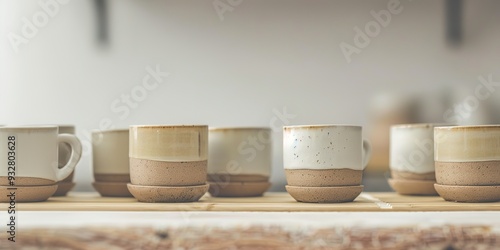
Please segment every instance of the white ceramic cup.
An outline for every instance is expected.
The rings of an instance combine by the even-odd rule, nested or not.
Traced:
[[[209,133],[209,150],[208,175],[255,175],[269,178],[272,166],[272,139],[271,128],[210,128]]]
[[[82,150],[80,142],[76,136],[67,134],[58,134],[58,126],[27,126],[23,127],[0,127],[0,164],[6,167],[0,168],[0,176],[8,176],[15,171],[15,177],[20,178],[24,177],[29,178],[37,178],[50,181],[54,183],[63,180],[72,173],[81,156]],[[69,144],[72,150],[71,156],[67,164],[60,169],[58,165],[58,145],[62,143]],[[16,167],[8,169],[9,164]],[[29,181],[26,185],[30,185]]]
[[[433,173],[435,171],[434,162],[434,127],[443,126],[439,124],[403,124],[391,126],[390,145],[390,166],[391,170],[421,174]]]
[[[96,179],[108,177],[112,179],[117,175],[129,175],[130,172],[129,167],[129,129],[117,129],[113,130],[92,131],[92,144],[93,166],[94,176]]]
[[[302,126],[284,126],[284,137],[283,152],[284,168],[289,170],[302,169],[318,170],[333,169],[343,169],[362,170],[366,167],[371,155],[371,148],[369,142],[362,139],[362,126],[337,125],[306,125]]]

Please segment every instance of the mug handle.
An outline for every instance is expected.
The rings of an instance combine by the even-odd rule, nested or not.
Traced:
[[[363,166],[362,164],[363,169],[365,169],[371,157],[372,150],[371,149],[371,145],[368,140],[363,140],[363,152],[362,156],[363,156],[362,160]]]
[[[62,181],[71,174],[74,170],[81,157],[82,151],[82,146],[80,142],[76,136],[69,134],[58,134],[58,145],[64,143],[68,144],[71,148],[71,155],[69,160],[67,164],[61,168],[59,168],[58,164],[55,164],[55,169],[56,177],[57,181]]]

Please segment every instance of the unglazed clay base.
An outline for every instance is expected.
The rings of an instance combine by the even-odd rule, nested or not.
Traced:
[[[35,202],[44,201],[51,197],[55,193],[57,189],[57,185],[55,183],[54,185],[42,186],[15,186],[16,190],[7,190],[12,187],[8,186],[0,186],[0,203],[6,203],[10,202],[10,197],[6,196],[15,191],[15,202]]]
[[[440,162],[436,161],[435,163],[436,177],[437,183],[444,185],[454,185],[473,186],[478,185],[487,186],[500,185],[500,161],[469,162]]]
[[[416,180],[431,181],[435,182],[436,177],[435,176],[435,172],[427,173],[422,174],[405,171],[391,170],[391,173],[392,179],[411,180]]]
[[[408,180],[394,179],[389,178],[388,181],[389,184],[393,190],[402,195],[438,195],[434,187],[435,181],[412,180]]]
[[[178,186],[174,187],[162,186],[148,186],[134,185],[129,183],[127,186],[129,190],[136,199],[141,202],[155,203],[162,202],[167,202],[171,203],[180,202],[193,202],[197,201],[207,192],[209,188],[208,184],[192,186]]]
[[[127,187],[128,183],[124,182],[93,182],[92,184],[94,188],[101,196],[106,197],[132,197],[132,195],[129,191]]]
[[[15,183],[16,186],[47,186],[56,184],[56,182],[52,180],[42,178],[30,177],[20,177],[16,176]],[[0,186],[8,186],[9,182],[8,177],[2,176],[0,178]]]
[[[251,197],[262,196],[267,189],[271,186],[271,182],[231,182],[223,183],[209,182],[210,187],[209,192],[212,196],[217,197]]]
[[[69,191],[76,185],[76,183],[66,182],[59,182],[58,185],[56,192],[52,195],[56,197],[59,196],[66,196]]]
[[[133,158],[131,156],[130,161],[130,171],[131,183],[135,185],[154,186],[194,186],[206,184],[207,176],[207,161],[181,162],[169,162],[157,161]]]
[[[353,186],[326,187],[307,187],[293,186],[287,185],[286,188],[287,192],[296,200],[300,202],[317,203],[332,203],[351,202],[361,193],[363,189],[363,185]]]
[[[500,185],[490,186],[461,186],[445,185],[435,184],[435,188],[441,197],[447,201],[466,202],[493,202],[500,201]]]
[[[328,169],[322,170],[300,169],[285,169],[286,178],[288,185],[293,186],[313,187],[346,186],[354,186],[362,184],[362,175],[363,171],[359,170],[345,169]]]

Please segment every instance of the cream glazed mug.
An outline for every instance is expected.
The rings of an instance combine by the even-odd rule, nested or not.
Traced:
[[[434,129],[434,151],[436,182],[435,186],[436,190],[442,198],[449,201],[468,202],[489,202],[500,201],[500,125],[478,125],[474,126],[460,126],[438,127]]]
[[[63,180],[72,173],[80,159],[82,151],[81,143],[76,136],[68,134],[58,134],[59,126],[32,126],[12,127],[9,126],[5,127],[0,127],[0,137],[2,142],[0,146],[0,162],[9,167],[4,167],[0,168],[0,185],[5,186],[10,184],[8,177],[15,173],[15,186],[30,186],[51,185]],[[69,145],[71,149],[71,153],[68,161],[64,166],[59,167],[58,149],[59,145],[63,143]]]

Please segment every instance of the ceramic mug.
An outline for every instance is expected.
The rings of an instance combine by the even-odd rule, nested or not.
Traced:
[[[362,126],[332,125],[307,125],[305,126],[285,126],[284,131],[283,158],[285,171],[288,185],[297,186],[345,186],[360,185],[362,182],[362,173],[370,158],[371,154],[371,148],[369,142],[362,139]]]
[[[131,182],[127,186],[131,194],[138,200],[142,202],[191,202],[198,201],[209,189],[207,182],[208,136],[208,126],[204,125],[143,125],[143,126],[130,126],[129,149]]]
[[[51,185],[63,180],[72,173],[81,157],[82,149],[80,142],[74,135],[66,134],[58,134],[58,126],[27,126],[23,127],[0,127],[0,138],[3,143],[0,146],[0,161],[5,167],[0,168],[0,185],[4,186],[9,185],[8,177],[15,171],[15,185],[24,186],[34,186]],[[59,169],[58,148],[61,143],[65,143],[71,147],[71,155],[67,164]]]
[[[390,132],[390,168],[392,177],[388,181],[392,188],[397,192],[401,194],[416,195],[437,195],[434,187],[435,179],[434,156],[434,127],[447,126],[443,124],[401,124],[391,126]]]
[[[434,134],[434,124],[403,124],[391,126],[390,149],[390,168],[394,177],[400,177],[404,179],[412,179],[435,180],[434,169],[434,142],[433,138]]]
[[[129,155],[130,159],[130,174],[132,185],[155,186],[181,186],[206,185],[207,175],[208,145],[208,126],[202,125],[154,125],[150,126],[146,125],[144,126],[131,126],[130,129]]]
[[[112,129],[114,130],[92,131],[92,138],[93,174],[96,182],[122,182],[126,183],[130,182],[129,155],[129,129]]]
[[[113,129],[111,130],[97,130],[92,132],[92,165],[95,182],[92,183],[93,187],[103,196],[108,197],[129,197],[131,195],[126,185],[130,182],[129,153],[129,129]]]
[[[269,179],[272,168],[272,130],[269,128],[248,127],[246,128],[209,128],[209,145],[208,180],[210,183],[209,193],[213,196],[240,197],[261,196],[270,186]]]
[[[371,148],[369,142],[362,139],[362,127],[358,126],[336,125],[308,125],[304,126],[288,126],[284,127],[283,158],[286,177],[288,185],[286,187],[287,192],[295,199],[302,202],[325,202],[332,203],[353,201],[363,190],[362,179],[363,171],[369,161],[371,153]]]
[[[434,152],[436,175],[436,182],[435,187],[440,196],[449,201],[470,202],[500,201],[500,125],[483,125],[481,126],[466,126],[438,127],[434,129]]]

